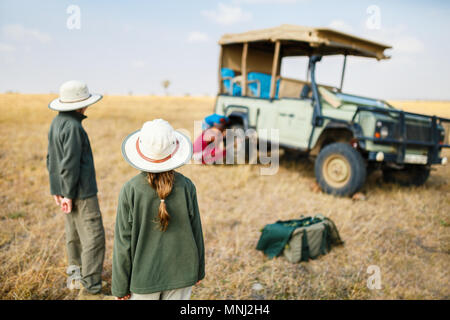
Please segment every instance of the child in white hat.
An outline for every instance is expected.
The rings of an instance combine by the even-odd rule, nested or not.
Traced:
[[[100,299],[100,292],[102,288],[101,278],[105,251],[105,240],[103,224],[97,196],[97,185],[93,157],[88,136],[82,125],[82,121],[86,118],[84,114],[87,107],[100,100],[103,96],[90,93],[86,84],[80,81],[73,80],[65,83],[60,87],[60,96],[49,103],[49,108],[59,112],[51,124],[48,136],[48,146],[47,165],[50,181],[50,191],[56,202],[65,214],[66,243],[69,263],[68,273],[73,272],[70,277],[78,277],[82,285],[79,296],[90,299]]]
[[[112,292],[119,300],[132,299],[148,299],[152,300],[165,299],[189,299],[193,286],[205,277],[204,246],[202,228],[195,187],[191,180],[174,170],[188,162],[192,155],[192,145],[188,137],[174,130],[166,120],[158,119],[144,123],[143,128],[127,136],[122,145],[122,153],[126,161],[141,172],[123,185],[120,193],[116,221],[113,257]]]

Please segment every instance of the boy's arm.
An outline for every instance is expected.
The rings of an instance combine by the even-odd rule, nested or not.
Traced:
[[[60,171],[61,179],[61,195],[69,199],[75,199],[77,195],[81,163],[82,143],[82,132],[78,126],[68,123],[62,130],[61,137],[63,149],[63,157],[61,161],[61,167]]]

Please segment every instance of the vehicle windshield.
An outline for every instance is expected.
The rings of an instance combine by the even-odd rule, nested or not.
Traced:
[[[376,99],[352,95],[340,92],[336,92],[334,93],[337,98],[343,102],[352,103],[358,105],[377,107],[386,108],[394,108],[390,104],[385,101]]]

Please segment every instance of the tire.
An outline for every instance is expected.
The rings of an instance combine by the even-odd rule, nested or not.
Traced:
[[[394,183],[398,184],[402,186],[422,186],[427,180],[430,174],[430,168],[426,166],[422,165],[406,165],[404,169],[400,169],[386,168],[382,169],[383,173],[383,180],[388,183]]]
[[[360,153],[349,144],[343,143],[333,143],[326,146],[320,151],[315,163],[315,175],[318,183],[323,191],[327,193],[339,196],[350,196],[360,190],[365,183],[367,171],[366,165]]]
[[[243,160],[244,163],[256,163],[257,155],[256,149],[252,154],[252,158],[250,160],[250,139],[246,136],[244,137],[236,137],[231,141],[226,141],[227,152],[233,152],[234,156],[234,164],[243,164],[239,162],[238,163],[238,155],[240,152],[244,152],[245,156]],[[241,130],[245,132],[243,124],[232,124],[229,129],[236,130]],[[240,160],[242,161],[242,157],[241,159]]]

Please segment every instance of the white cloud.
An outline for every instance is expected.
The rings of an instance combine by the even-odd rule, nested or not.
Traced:
[[[422,41],[418,38],[409,34],[405,25],[399,25],[395,27],[375,29],[366,29],[361,36],[364,38],[392,46],[395,52],[410,54],[420,53],[425,50],[425,46]],[[327,27],[340,31],[357,35],[353,27],[343,20],[336,19],[331,21]]]
[[[344,21],[342,20],[333,20],[329,23],[328,27],[329,27],[336,30],[348,33],[352,33],[353,31],[353,27]]]
[[[136,69],[140,69],[145,67],[147,66],[147,62],[146,62],[142,60],[133,60],[131,63],[131,67]]]
[[[37,41],[44,44],[51,42],[51,37],[47,34],[40,31],[36,29],[27,28],[22,25],[18,24],[13,24],[11,25],[7,25],[2,28],[2,32],[5,37],[12,40],[17,41],[28,41],[32,40]]]
[[[396,51],[407,53],[420,53],[424,51],[425,47],[421,40],[412,36],[404,35],[399,37],[395,39],[393,39],[393,46]]]
[[[291,4],[307,1],[305,0],[236,0],[233,2],[237,3],[254,4]]]
[[[123,24],[122,29],[123,31],[127,33],[132,32],[134,32],[136,28],[133,25],[129,24]]]
[[[221,3],[219,3],[216,10],[204,10],[200,13],[210,20],[219,24],[224,25],[231,25],[240,22],[246,22],[252,19],[252,14],[248,12],[243,11],[240,7],[228,5]]]
[[[394,51],[392,52],[397,52],[407,54],[414,54],[421,53],[425,51],[425,46],[421,39],[409,34],[407,29],[405,25],[400,25],[395,27],[389,28],[382,28],[378,30],[369,30],[366,34],[369,38],[392,46]]]
[[[187,42],[192,43],[198,43],[207,42],[209,39],[208,35],[206,33],[194,31],[189,33],[187,38]]]
[[[15,56],[16,47],[10,44],[0,42],[0,63],[8,64],[12,64],[16,61]]]
[[[0,51],[1,53],[6,52],[13,52],[17,49],[15,47],[9,44],[5,43],[0,43]]]

